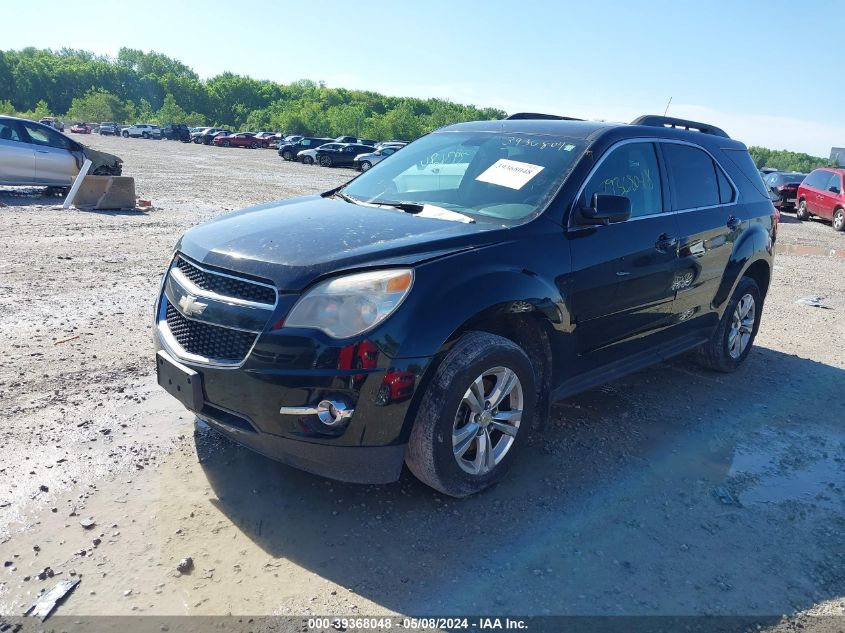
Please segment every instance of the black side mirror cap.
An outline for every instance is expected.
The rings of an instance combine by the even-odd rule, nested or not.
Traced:
[[[627,221],[631,216],[631,206],[630,199],[624,196],[618,196],[609,194],[595,193],[590,207],[579,209],[580,215],[579,220],[579,224],[590,225],[605,225]]]

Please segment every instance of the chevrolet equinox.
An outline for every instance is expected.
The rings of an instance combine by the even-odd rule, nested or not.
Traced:
[[[749,354],[758,328],[772,270],[778,215],[745,146],[710,124],[646,115],[627,125],[585,121],[538,114],[517,114],[506,120],[458,123],[426,135],[339,188],[324,193],[265,204],[229,214],[189,230],[177,244],[156,304],[155,333],[158,383],[214,429],[257,452],[313,473],[350,482],[383,483],[397,480],[405,463],[417,478],[447,495],[466,496],[490,486],[510,467],[530,431],[547,417],[551,403],[689,350],[706,366],[721,372],[735,371]]]

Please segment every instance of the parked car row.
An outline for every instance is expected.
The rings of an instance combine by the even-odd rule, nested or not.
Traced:
[[[845,187],[843,183],[845,169],[829,168],[814,169],[810,174],[795,172],[782,172],[764,168],[761,173],[775,207],[782,211],[794,211],[798,220],[807,220],[814,216],[830,221],[836,231],[845,231]]]
[[[348,166],[365,171],[406,145],[406,141],[391,141],[380,143],[367,139],[360,139],[349,136],[343,136],[333,139],[314,137],[289,137],[279,144],[277,151],[280,157],[288,161],[297,161],[307,165],[316,164],[326,167]]]

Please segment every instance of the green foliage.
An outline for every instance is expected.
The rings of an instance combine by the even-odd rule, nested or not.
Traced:
[[[158,53],[122,47],[114,59],[74,49],[48,50],[27,48],[19,51],[0,51],[0,108],[40,114],[29,118],[39,118],[52,112],[67,113],[68,118],[95,122],[111,120],[120,123],[149,122],[162,124],[183,122],[192,125],[212,124],[237,129],[277,131],[332,137],[347,134],[377,139],[398,138],[410,140],[443,125],[466,120],[503,118],[506,113],[497,109],[455,104],[445,100],[389,97],[378,93],[325,87],[323,83],[304,79],[285,85],[226,72],[203,82],[187,65]]]
[[[829,159],[809,155],[805,153],[801,153],[784,150],[774,150],[757,146],[750,146],[749,152],[758,169],[769,167],[784,171],[790,171],[808,173],[814,169],[821,167],[834,166]]]
[[[89,122],[112,122],[125,120],[127,115],[126,106],[118,97],[104,90],[92,89],[82,97],[74,98],[67,113],[67,117],[74,120]]]

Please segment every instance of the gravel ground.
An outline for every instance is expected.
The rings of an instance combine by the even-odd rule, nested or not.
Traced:
[[[55,580],[82,575],[82,583],[57,613],[69,615],[134,614],[519,614],[754,615],[777,627],[780,614],[797,615],[806,631],[817,614],[845,614],[845,354],[845,238],[820,221],[800,222],[784,214],[774,275],[755,349],[742,369],[731,377],[704,371],[683,357],[557,404],[549,429],[533,438],[505,483],[462,502],[442,497],[405,475],[397,485],[355,486],[332,482],[291,469],[237,447],[205,429],[155,386],[151,346],[152,305],[174,242],[183,231],[226,210],[293,195],[322,191],[346,181],[353,172],[285,163],[273,152],[94,136],[90,145],[120,155],[140,197],[152,200],[154,208],[132,212],[62,211],[36,190],[0,190],[3,256],[0,260],[0,396],[4,411],[0,475],[0,586],[0,614],[20,614]],[[812,294],[826,297],[824,309],[795,303]],[[180,575],[175,566],[190,555],[195,569]],[[96,524],[87,530],[79,521],[89,516]],[[48,566],[55,576],[37,577]]]

